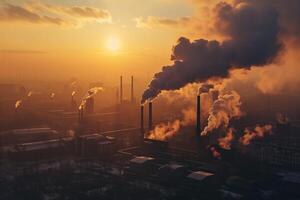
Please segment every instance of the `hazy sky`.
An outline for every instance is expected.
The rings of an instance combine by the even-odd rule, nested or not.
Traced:
[[[163,65],[169,63],[171,50],[177,39],[182,35],[191,36],[193,32],[183,27],[192,21],[191,17],[195,12],[189,0],[71,0],[27,0],[0,0],[0,56],[1,78],[5,80],[14,79],[27,79],[33,77],[39,80],[47,78],[54,79],[64,79],[73,76],[97,79],[109,80],[123,74],[132,74],[150,79],[153,73]]]

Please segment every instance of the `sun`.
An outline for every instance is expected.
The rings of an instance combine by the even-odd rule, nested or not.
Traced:
[[[120,48],[120,42],[118,38],[112,37],[110,38],[108,38],[106,44],[107,49],[114,52],[118,51]]]

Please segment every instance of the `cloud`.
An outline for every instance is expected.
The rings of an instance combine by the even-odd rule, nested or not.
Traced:
[[[98,22],[111,22],[111,15],[109,11],[93,7],[81,6],[70,6],[72,7],[54,5],[46,4],[36,1],[32,2],[27,2],[23,5],[15,5],[8,3],[0,3],[0,22],[25,22],[39,24],[49,24],[62,26],[67,25],[76,25],[85,20],[95,20]]]
[[[39,10],[45,12],[50,12],[55,13],[61,15],[66,15],[79,19],[92,19],[103,22],[111,22],[111,16],[110,12],[106,10],[93,7],[83,6],[70,6],[72,7],[60,6],[56,5],[44,4],[40,2],[33,2],[26,4],[31,8],[37,10]]]
[[[97,9],[99,8],[86,7],[82,7],[74,6],[76,7],[66,8],[61,9],[66,13],[71,14],[69,15],[75,16],[87,18],[92,18],[104,20],[107,20],[111,18],[111,16],[109,12],[105,10]]]
[[[8,3],[4,3],[0,8],[0,21],[5,21],[9,22],[16,21],[20,21],[32,23],[36,23],[40,24],[42,23],[49,24],[62,25],[67,24],[67,22],[61,18],[57,17],[53,17],[45,15],[42,15],[32,11],[24,7],[19,6],[10,4]]]
[[[164,17],[148,16],[147,18],[142,18],[142,17],[133,19],[136,21],[136,27],[140,28],[144,28],[163,27],[173,27],[171,28],[183,27],[192,23],[194,20],[193,18],[188,16],[175,19],[168,18]]]

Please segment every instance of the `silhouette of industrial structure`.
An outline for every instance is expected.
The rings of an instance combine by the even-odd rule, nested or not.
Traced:
[[[0,192],[0,199],[20,199],[20,195],[28,199],[40,199],[39,196],[58,197],[64,199],[90,199],[88,198],[119,199],[125,197],[129,199],[142,199],[146,196],[155,199],[280,199],[288,194],[293,198],[300,198],[297,188],[300,183],[300,177],[297,172],[300,168],[299,137],[292,134],[287,137],[277,135],[258,140],[246,147],[241,147],[237,144],[233,144],[230,151],[221,149],[213,144],[213,138],[201,135],[202,128],[201,121],[201,99],[200,95],[195,96],[196,106],[196,123],[187,130],[190,137],[184,144],[185,148],[179,147],[170,141],[160,141],[147,138],[149,132],[155,128],[154,115],[155,103],[150,101],[143,105],[138,105],[134,94],[134,76],[130,81],[130,100],[124,99],[123,75],[120,79],[116,105],[101,112],[96,111],[95,106],[97,102],[94,96],[87,98],[84,107],[80,107],[73,94],[68,97],[67,110],[55,110],[47,111],[45,116],[49,124],[41,126],[34,126],[30,128],[16,128],[0,132],[0,151],[1,159],[0,186],[5,189]],[[277,132],[283,132],[291,129],[288,124],[276,124]],[[210,151],[211,146],[221,153],[223,157],[214,157]],[[215,101],[219,96],[216,91],[210,94]],[[18,112],[13,117],[18,117],[22,111]],[[257,176],[248,176],[249,171]],[[12,176],[15,182],[10,182]],[[19,191],[14,194],[13,190]]]

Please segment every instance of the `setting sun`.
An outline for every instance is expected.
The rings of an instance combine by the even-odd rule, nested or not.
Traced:
[[[118,38],[117,38],[112,37],[108,39],[106,43],[107,50],[108,49],[111,51],[116,51],[120,49],[120,42]]]

